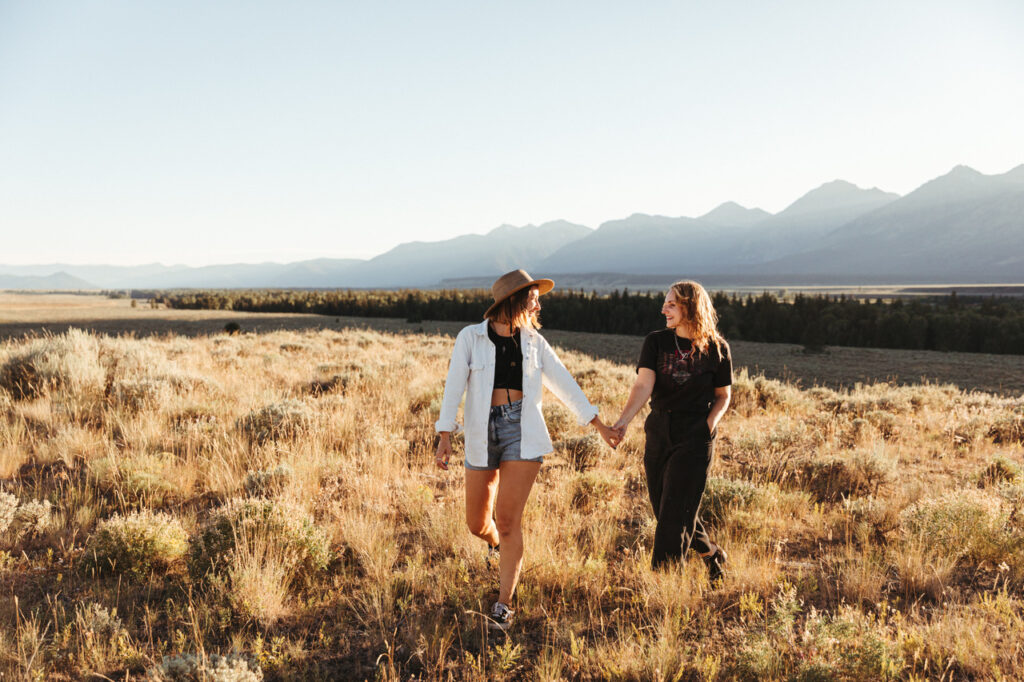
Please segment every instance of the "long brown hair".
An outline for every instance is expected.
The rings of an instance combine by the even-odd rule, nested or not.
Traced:
[[[716,345],[716,351],[720,360],[721,356],[720,344],[724,340],[717,329],[718,318],[709,295],[702,285],[694,281],[683,280],[673,283],[670,288],[686,319],[689,324],[693,334],[692,344],[699,353],[707,353],[710,344],[713,340]]]
[[[509,325],[512,333],[521,328],[530,327],[534,329],[540,329],[541,325],[537,314],[528,311],[528,303],[531,287],[527,287],[510,295],[495,306],[493,310],[486,316],[488,320]]]

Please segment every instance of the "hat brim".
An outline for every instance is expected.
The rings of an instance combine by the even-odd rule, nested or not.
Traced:
[[[502,298],[494,302],[485,312],[483,316],[486,320],[496,308],[505,300],[516,293],[525,289],[535,286],[539,287],[539,294],[543,295],[551,291],[554,287],[554,282],[550,279],[543,278],[530,281],[512,290]]]

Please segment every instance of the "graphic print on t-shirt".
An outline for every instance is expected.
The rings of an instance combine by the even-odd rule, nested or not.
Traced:
[[[691,376],[693,367],[692,358],[692,349],[683,352],[661,353],[659,368],[660,373],[670,376],[674,381],[678,385],[684,384]]]

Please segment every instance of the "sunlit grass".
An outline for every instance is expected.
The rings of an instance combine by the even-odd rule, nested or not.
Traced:
[[[729,553],[726,581],[714,590],[696,557],[662,574],[648,570],[653,527],[643,476],[641,414],[616,452],[586,433],[550,396],[544,408],[557,448],[543,467],[525,514],[526,552],[515,626],[507,640],[489,636],[483,615],[496,594],[497,576],[487,569],[483,544],[465,530],[461,468],[442,473],[432,465],[433,429],[452,341],[450,337],[347,330],[134,339],[82,334],[5,343],[0,349],[0,573],[8,597],[0,600],[0,675],[34,679],[154,677],[181,669],[198,676],[219,669],[274,679],[977,679],[1015,677],[1024,659],[1024,546],[1021,441],[1024,401],[941,385],[810,388],[737,371],[734,407],[723,421],[705,504],[706,518]],[[616,417],[634,375],[632,368],[563,349],[562,359],[609,422]]]

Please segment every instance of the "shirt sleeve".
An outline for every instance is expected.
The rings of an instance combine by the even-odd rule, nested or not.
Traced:
[[[647,368],[657,372],[657,345],[655,332],[647,335],[644,341],[639,358],[637,366],[637,373],[640,368]]]
[[[471,329],[466,327],[457,337],[449,365],[439,417],[435,424],[435,432],[455,431],[457,426],[456,419],[458,408],[466,389],[470,369]]]
[[[721,359],[716,370],[714,378],[714,387],[718,388],[732,385],[732,367],[731,350],[726,342],[723,340],[719,342],[719,347],[721,355]]]
[[[598,409],[591,404],[571,374],[557,356],[546,340],[538,334],[540,344],[542,380],[544,385],[564,404],[572,411],[577,418],[580,425],[586,425],[598,415]]]

